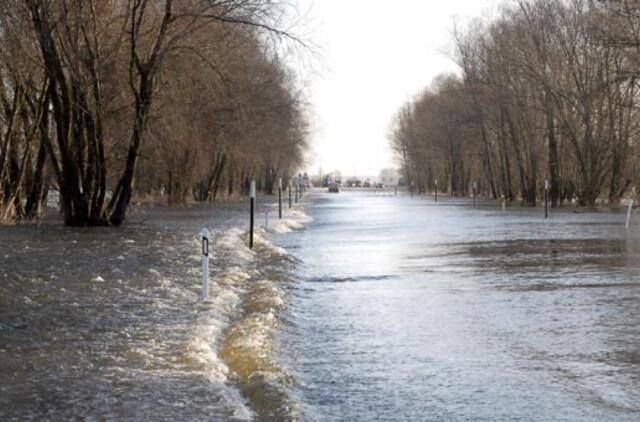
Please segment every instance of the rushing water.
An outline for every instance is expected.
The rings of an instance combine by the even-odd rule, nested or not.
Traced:
[[[376,195],[372,192],[344,192],[337,194],[313,193],[304,207],[286,211],[284,221],[274,221],[274,203],[261,203],[261,211],[271,210],[271,222],[258,231],[255,250],[247,248],[247,204],[235,203],[177,209],[138,207],[125,228],[63,229],[56,218],[38,225],[0,227],[0,420],[305,420],[328,421],[433,420],[639,420],[638,392],[640,387],[640,223],[625,231],[623,214],[555,212],[545,221],[540,210],[508,209],[504,215],[494,203],[472,209],[470,202]],[[200,246],[197,234],[204,225],[212,231],[210,301],[200,301]],[[265,226],[264,214],[257,219]]]
[[[138,208],[125,228],[63,228],[57,218],[36,226],[0,227],[0,420],[215,420],[288,419],[296,416],[296,403],[290,403],[285,390],[287,375],[272,356],[272,332],[278,325],[277,312],[284,307],[284,289],[294,260],[266,239],[264,228],[258,230],[255,250],[247,248],[247,207],[245,203],[190,207],[176,210],[148,207]],[[212,230],[210,301],[200,301],[200,243],[198,234],[203,225]],[[304,213],[294,209],[283,222],[271,222],[270,231],[286,232],[305,222]],[[264,225],[262,212],[258,220]]]
[[[290,287],[283,325],[278,335],[278,355],[296,381],[290,391],[307,420],[538,420],[638,420],[640,416],[640,225],[626,233],[623,214],[556,212],[545,222],[541,210],[509,209],[504,215],[498,206],[486,204],[474,210],[468,201],[444,200],[437,204],[430,199],[343,192],[337,195],[320,195],[309,210],[314,221],[304,230],[282,237],[279,242],[301,260],[298,281]]]

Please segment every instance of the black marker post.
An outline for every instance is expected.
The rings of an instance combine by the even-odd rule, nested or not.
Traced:
[[[548,180],[545,180],[544,189],[544,218],[547,219],[548,217],[548,210],[549,192],[550,186]]]
[[[256,182],[251,180],[250,189],[250,221],[249,246],[252,250],[254,241],[254,223],[255,219],[254,215],[255,211],[256,187]]]
[[[279,219],[282,219],[282,180],[283,179],[279,178],[278,183],[278,191],[279,211]]]

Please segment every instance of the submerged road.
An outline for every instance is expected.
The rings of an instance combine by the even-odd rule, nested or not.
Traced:
[[[503,214],[497,205],[484,204],[474,210],[470,201],[445,199],[436,204],[429,198],[389,197],[360,192],[318,195],[307,211],[315,220],[304,230],[282,236],[278,242],[302,261],[282,317],[285,322],[277,335],[278,355],[295,380],[291,391],[308,420],[581,420],[638,420],[640,416],[640,311],[640,224],[633,225],[629,234],[624,228],[624,214],[555,212],[550,220],[542,220],[542,210],[509,209]]]

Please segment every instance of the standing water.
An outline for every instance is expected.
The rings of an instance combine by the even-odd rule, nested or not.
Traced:
[[[640,416],[640,260],[640,239],[626,232],[623,214],[555,212],[550,220],[543,220],[543,210],[516,209],[503,214],[499,204],[473,209],[471,201],[441,201],[437,204],[423,198],[377,196],[370,192],[319,196],[309,211],[314,221],[304,230],[280,239],[303,263],[298,266],[298,282],[292,285],[283,319],[287,322],[278,334],[278,352],[296,381],[290,393],[299,402],[306,420],[582,420],[638,420]]]

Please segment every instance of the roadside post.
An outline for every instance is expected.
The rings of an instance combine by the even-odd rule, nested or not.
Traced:
[[[476,208],[477,206],[477,182],[474,181],[472,185],[473,195],[473,207]]]
[[[626,224],[627,231],[630,227],[630,223],[633,207],[635,200],[636,193],[636,189],[634,186],[632,189],[632,194],[629,203],[627,215]]]
[[[279,178],[278,183],[278,191],[279,211],[279,219],[282,219],[282,180],[283,179]]]
[[[251,180],[250,189],[250,221],[249,246],[252,250],[254,242],[254,234],[255,210],[256,188],[256,182]]]
[[[548,217],[548,209],[549,195],[550,185],[548,180],[545,180],[544,189],[544,218],[547,219]]]
[[[506,211],[506,196],[503,192],[502,197],[502,212],[505,213]]]
[[[210,233],[208,229],[204,228],[201,231],[201,251],[202,255],[201,259],[202,263],[202,281],[201,300],[207,300],[209,296],[209,241]]]
[[[298,184],[300,191],[299,195],[299,199],[302,200],[302,199],[306,192],[305,193],[305,188],[302,182],[303,182],[303,179],[301,174],[298,174]]]
[[[292,194],[291,181],[289,178],[288,183],[288,197],[289,209],[293,208],[292,207]]]
[[[438,181],[439,180],[435,179],[435,201],[437,204],[438,200]]]

